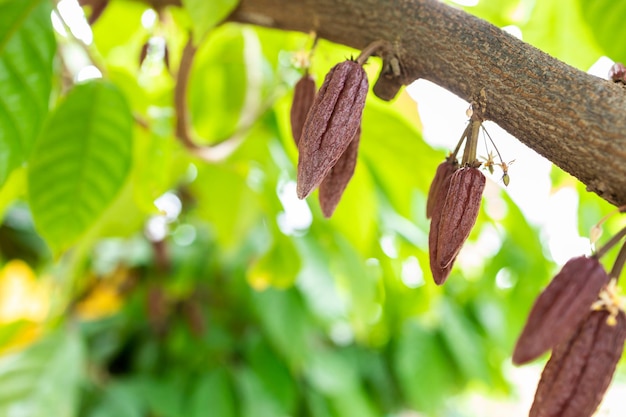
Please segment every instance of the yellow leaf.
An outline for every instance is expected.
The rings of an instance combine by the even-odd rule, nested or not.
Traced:
[[[33,271],[26,263],[20,260],[12,260],[6,264],[0,272],[0,323],[7,323],[22,319],[26,319],[36,322],[42,322],[48,314],[50,301],[50,290],[45,284],[37,280]]]
[[[89,294],[88,297],[78,303],[75,310],[79,317],[85,320],[94,320],[114,314],[120,309],[122,302],[119,292],[116,287],[106,282],[98,284]]]

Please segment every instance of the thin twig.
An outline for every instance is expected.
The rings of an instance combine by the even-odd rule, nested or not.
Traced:
[[[606,244],[596,251],[595,256],[598,259],[605,255],[607,252],[621,240],[626,236],[626,227],[621,230],[609,240]]]
[[[610,276],[619,282],[619,277],[621,273],[626,262],[626,242],[621,248],[616,259],[611,271]]]
[[[380,49],[387,48],[388,42],[382,40],[378,40],[371,43],[365,48],[361,52],[359,56],[357,57],[356,62],[362,65],[367,61],[367,59]]]
[[[469,122],[468,124],[464,130],[461,137],[458,142],[454,150],[451,155],[455,160],[460,149],[460,148],[466,139],[470,130],[470,128],[471,124]]]
[[[225,138],[214,141],[212,145],[201,145],[197,144],[203,139],[194,138],[189,111],[187,104],[187,95],[190,73],[197,48],[193,45],[193,41],[190,37],[183,51],[174,93],[174,101],[176,116],[176,136],[180,141],[191,153],[204,160],[212,163],[222,161],[233,153],[241,144],[245,138],[246,134],[254,125],[260,117],[268,111],[281,93],[281,89],[277,89],[273,95],[251,112],[243,112],[250,114],[242,117],[234,133]]]

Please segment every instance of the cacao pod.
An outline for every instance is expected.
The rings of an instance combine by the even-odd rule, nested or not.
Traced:
[[[348,147],[361,124],[362,114],[368,89],[367,75],[361,65],[353,61],[344,61],[333,67],[327,75],[310,109],[305,121],[299,143],[299,154],[297,184],[297,194],[300,199],[306,198],[320,184]]]
[[[337,162],[331,169],[328,175],[323,180],[319,187],[319,200],[322,211],[326,218],[330,218],[334,212],[339,202],[344,191],[353,175],[355,169],[360,138],[360,127],[346,150]]]
[[[450,183],[443,207],[437,233],[436,263],[442,270],[451,265],[468,237],[476,221],[480,207],[481,200],[486,181],[485,176],[475,167],[465,167],[455,171],[450,178]]]
[[[442,285],[446,280],[450,273],[454,260],[447,266],[442,268],[437,261],[437,251],[439,230],[441,219],[441,214],[444,206],[452,175],[454,172],[453,168],[456,164],[456,159],[454,162],[446,161],[439,165],[429,191],[427,206],[427,215],[431,217],[429,233],[429,254],[430,266],[434,281],[438,285]],[[430,204],[430,214],[428,207]]]
[[[313,79],[309,74],[305,74],[296,84],[294,88],[294,94],[290,114],[292,134],[296,144],[298,145],[306,117],[313,103],[315,97],[316,89],[315,83]]]
[[[426,216],[430,219],[433,214],[433,210],[436,205],[438,200],[445,200],[450,181],[450,178],[454,172],[458,169],[458,164],[455,158],[449,157],[437,167],[436,173],[430,187],[427,199]]]
[[[585,318],[601,290],[609,281],[609,276],[596,258],[581,256],[569,260],[535,301],[523,330],[517,342],[513,355],[513,363],[522,364],[533,360],[555,346],[567,340]]]
[[[528,417],[591,417],[601,401],[610,383],[617,364],[622,354],[626,333],[626,317],[622,311],[619,312],[613,325],[609,324],[610,313],[605,310],[589,312],[571,338],[555,348],[541,376],[530,412]]]

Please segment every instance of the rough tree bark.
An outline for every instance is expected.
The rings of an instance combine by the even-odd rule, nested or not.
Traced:
[[[462,11],[433,0],[242,0],[230,20],[280,29],[307,32],[315,30],[319,36],[334,42],[361,49],[377,39],[387,41],[390,47],[383,54],[383,71],[373,91],[382,99],[392,99],[402,85],[406,85],[419,78],[427,79],[470,101],[484,88],[488,99],[486,117],[498,124],[525,144],[580,180],[591,190],[615,205],[626,205],[626,89],[578,70],[513,37],[496,27]],[[179,0],[165,0],[174,3]]]

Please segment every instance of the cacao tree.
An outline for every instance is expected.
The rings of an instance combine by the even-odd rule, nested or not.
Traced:
[[[619,368],[626,331],[617,282],[626,257],[623,211],[626,204],[626,70],[611,63],[626,61],[622,39],[625,2],[482,0],[472,5],[431,0],[289,0],[0,0],[0,399],[1,416],[329,416],[591,416]],[[451,137],[433,141],[426,133],[428,103],[412,101],[405,87],[426,79],[464,100],[466,125]],[[492,132],[496,124],[554,165],[537,184],[522,155],[500,154],[506,143]],[[510,196],[525,184],[523,199],[540,205],[534,218]],[[562,259],[552,242],[567,245],[569,236],[585,243]],[[559,241],[549,224],[559,217],[572,219]],[[568,198],[554,217],[549,212],[558,198]],[[604,62],[602,77],[586,73]],[[519,380],[529,369],[534,378]]]

